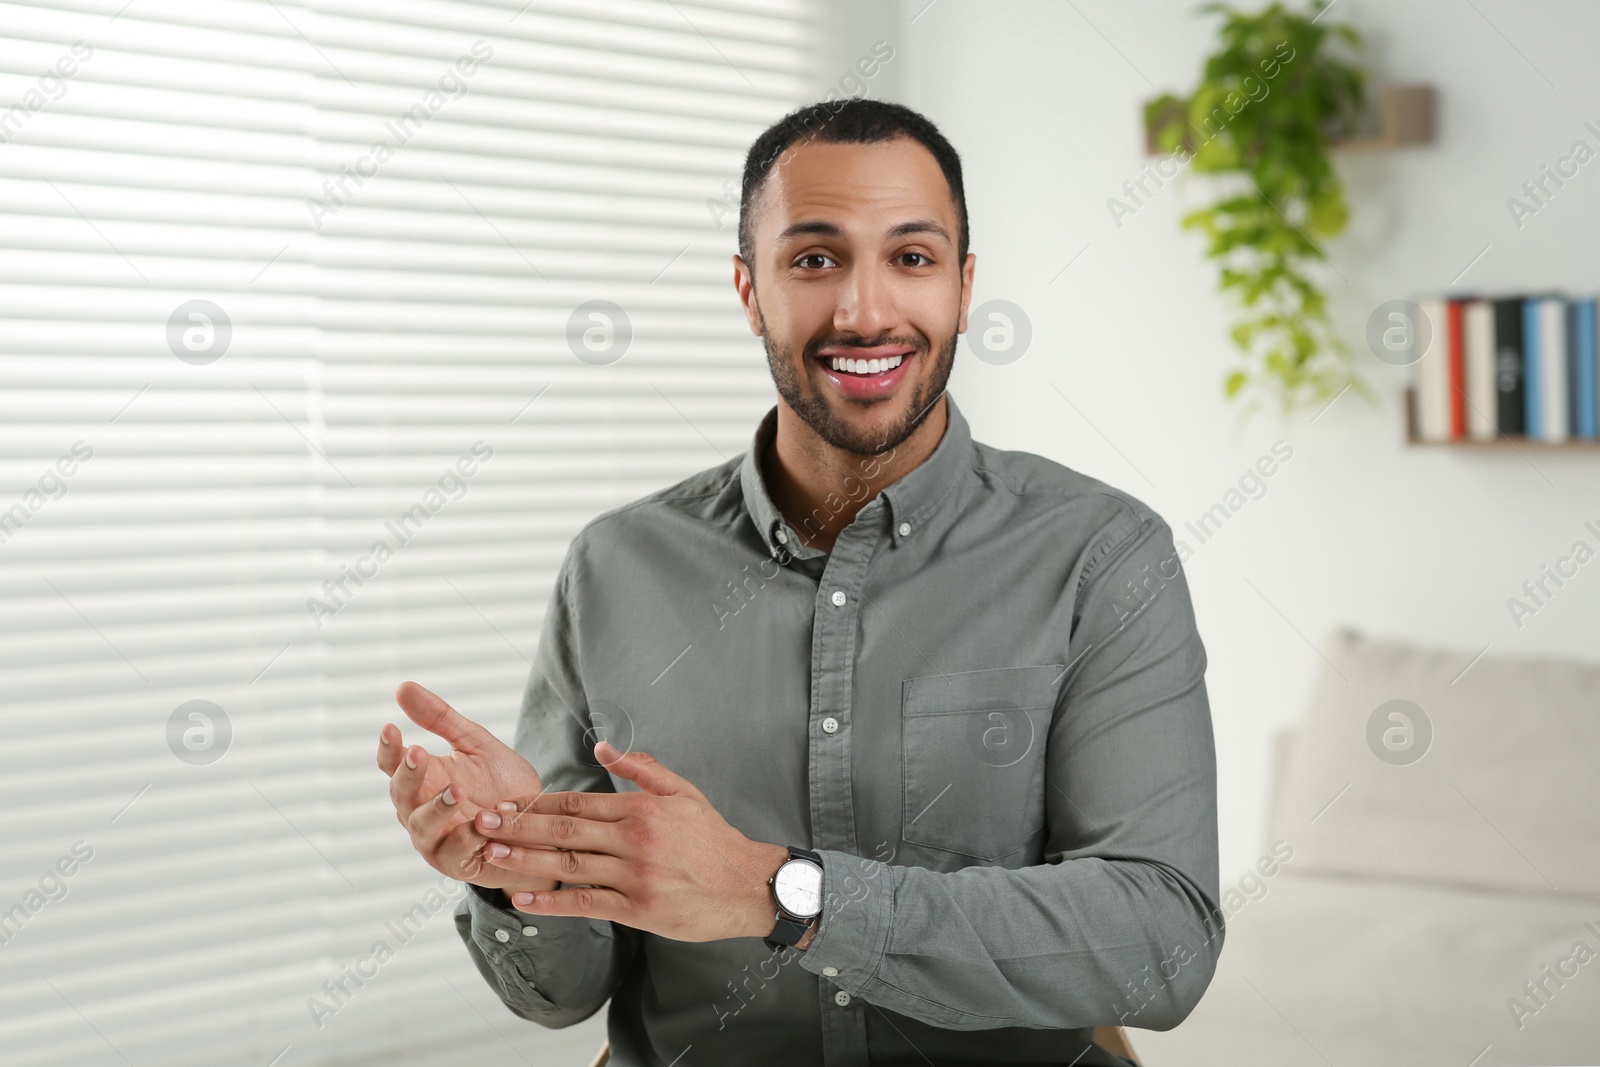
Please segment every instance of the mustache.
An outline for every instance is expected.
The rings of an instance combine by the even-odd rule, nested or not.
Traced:
[[[926,354],[931,346],[927,338],[919,336],[907,337],[889,337],[866,339],[855,337],[833,339],[829,338],[820,339],[807,344],[805,354],[809,358],[815,358],[823,347],[867,349],[886,346],[904,346],[914,349],[916,354]]]

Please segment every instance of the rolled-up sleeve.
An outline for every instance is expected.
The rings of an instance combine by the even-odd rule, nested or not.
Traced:
[[[635,956],[638,932],[624,925],[585,917],[532,915],[514,911],[503,893],[474,886],[454,912],[457,929],[480,973],[505,1004],[518,1015],[551,1028],[565,1027],[589,1018],[605,1004]],[[521,707],[514,746],[536,768],[547,791],[612,792],[614,782],[592,756],[593,727],[584,694],[577,638],[577,610],[571,575],[578,546],[575,541],[562,565],[547,609]]]
[[[1117,1024],[1169,1031],[1192,1011],[1212,979],[1225,934],[1219,902],[1215,749],[1204,675],[1206,659],[1171,530],[1156,514],[1128,508],[1084,554],[1076,590],[1067,672],[1047,736],[1044,791],[1046,838],[1042,863],[1017,869],[980,865],[949,872],[885,864],[839,851],[822,850],[826,903],[816,937],[800,958],[802,966],[873,1004],[939,1027],[969,1031],[1014,1026],[1065,1029]]]

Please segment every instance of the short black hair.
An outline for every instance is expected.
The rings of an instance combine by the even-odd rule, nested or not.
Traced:
[[[958,216],[958,263],[964,262],[968,249],[968,220],[959,155],[937,127],[923,115],[900,104],[861,98],[847,98],[805,105],[783,117],[758,136],[748,152],[743,170],[738,231],[738,253],[753,270],[750,206],[780,155],[797,142],[878,144],[904,135],[922,145],[933,155],[947,182]]]

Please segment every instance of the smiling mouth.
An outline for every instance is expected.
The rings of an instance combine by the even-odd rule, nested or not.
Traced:
[[[866,378],[884,371],[892,371],[907,360],[903,355],[892,355],[874,360],[857,360],[839,355],[832,357],[825,355],[819,355],[818,360],[831,371],[839,371],[843,374],[860,374]]]
[[[850,403],[875,405],[899,395],[918,373],[912,366],[921,351],[913,345],[887,343],[869,346],[853,345],[823,345],[812,358],[826,390]]]
[[[865,378],[870,378],[888,373],[900,367],[916,353],[911,348],[886,346],[881,348],[845,350],[851,354],[844,354],[839,350],[825,350],[813,358],[825,368],[835,373]]]

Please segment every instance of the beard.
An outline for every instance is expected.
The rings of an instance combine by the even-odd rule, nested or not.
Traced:
[[[954,331],[941,346],[930,373],[912,387],[910,405],[896,422],[883,430],[863,431],[837,416],[822,393],[808,389],[809,379],[794,356],[793,346],[774,341],[757,303],[757,313],[762,329],[762,339],[772,376],[779,396],[816,434],[833,447],[858,455],[873,456],[894,449],[915,431],[936,401],[944,394],[953,366],[959,335]],[[857,346],[864,348],[890,344],[914,347],[917,359],[927,358],[931,347],[927,338],[919,335],[912,337],[885,337]],[[830,341],[818,340],[807,344],[804,359],[809,362]]]

